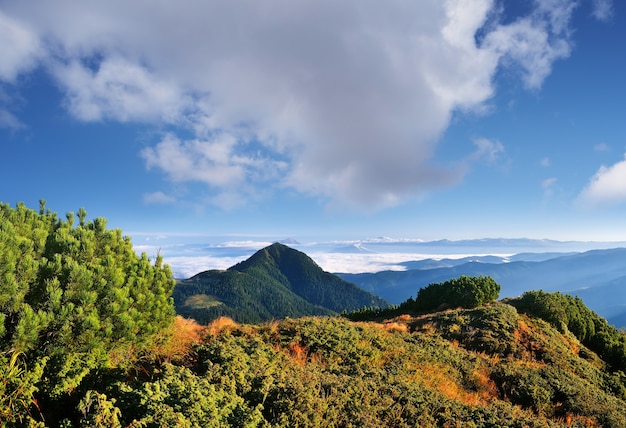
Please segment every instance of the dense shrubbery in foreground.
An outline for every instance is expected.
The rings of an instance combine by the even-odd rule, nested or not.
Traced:
[[[622,333],[602,330],[583,306],[557,295],[537,294],[514,301],[413,316],[405,315],[378,322],[355,322],[336,317],[288,319],[257,325],[240,325],[224,317],[205,327],[172,315],[170,272],[157,258],[153,264],[145,256],[137,257],[119,231],[107,231],[103,220],[84,222],[84,211],[79,212],[80,223],[74,227],[72,214],[63,222],[42,208],[39,214],[19,205],[16,210],[0,205],[0,313],[2,317],[0,340],[0,426],[126,427],[383,427],[593,427],[626,427],[626,377],[616,362],[619,347],[606,344],[623,341]],[[610,366],[588,348],[603,343],[610,351]]]
[[[484,308],[450,311],[419,318],[406,317],[384,323],[356,323],[340,318],[304,318],[257,325],[238,325],[227,319],[216,320],[204,333],[204,339],[194,347],[193,357],[182,363],[165,363],[154,366],[140,378],[112,381],[101,385],[79,404],[83,424],[105,421],[101,426],[371,427],[475,427],[626,426],[626,404],[622,379],[601,369],[603,363],[569,334],[564,335],[543,321],[518,314],[511,305],[495,304]]]
[[[36,419],[47,416],[53,419],[61,416],[65,406],[75,406],[86,388],[99,383],[101,378],[108,370],[131,368],[133,363],[129,357],[140,356],[173,321],[174,313],[171,296],[174,285],[169,268],[157,257],[153,264],[145,255],[137,256],[129,239],[122,236],[121,230],[106,230],[106,220],[100,218],[87,222],[85,209],[78,210],[79,224],[75,224],[74,213],[68,213],[65,221],[46,210],[42,200],[39,214],[21,204],[14,209],[0,204],[0,407],[0,420],[4,423],[23,422],[29,413]]]

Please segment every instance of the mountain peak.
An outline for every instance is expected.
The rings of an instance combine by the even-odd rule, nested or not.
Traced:
[[[226,314],[241,322],[256,322],[279,318],[309,315],[326,315],[359,309],[365,307],[385,307],[389,304],[384,300],[330,273],[326,272],[304,253],[281,243],[277,242],[259,250],[249,258],[233,266],[226,271],[207,271],[179,283],[175,291],[175,301],[179,312],[203,322],[210,321],[218,316]],[[186,311],[187,301],[195,301],[193,295],[210,296],[212,306],[204,308],[200,312]]]
[[[228,270],[234,270],[242,272],[254,267],[259,267],[268,268],[271,266],[277,267],[286,266],[299,266],[301,269],[308,270],[312,269],[322,271],[322,269],[311,259],[307,255],[280,242],[276,242],[259,250],[249,258],[233,266]]]

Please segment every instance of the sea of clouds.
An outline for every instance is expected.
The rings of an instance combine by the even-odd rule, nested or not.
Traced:
[[[406,270],[405,262],[429,259],[438,260],[490,255],[505,258],[518,254],[528,254],[530,260],[532,254],[554,252],[576,252],[625,246],[624,242],[588,242],[521,239],[485,239],[450,241],[449,240],[425,241],[414,239],[377,238],[360,240],[301,243],[293,239],[281,240],[250,239],[209,243],[196,242],[192,243],[180,243],[184,239],[173,237],[162,237],[158,239],[144,239],[142,243],[134,245],[138,253],[145,252],[150,258],[160,254],[171,268],[176,278],[188,278],[198,273],[213,269],[224,270],[250,257],[257,251],[276,242],[283,242],[287,245],[308,255],[325,271],[336,273],[371,273],[389,270]]]

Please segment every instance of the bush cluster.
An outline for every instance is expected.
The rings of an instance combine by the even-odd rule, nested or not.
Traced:
[[[75,224],[74,213],[68,213],[64,221],[46,209],[42,200],[39,213],[19,203],[15,208],[0,203],[0,377],[0,406],[5,405],[3,423],[16,422],[35,409],[42,414],[58,412],[59,400],[71,402],[77,399],[76,391],[81,391],[90,383],[98,381],[97,372],[132,362],[127,357],[151,345],[155,336],[171,323],[175,314],[171,297],[174,284],[170,270],[158,256],[153,262],[144,254],[139,256],[134,252],[130,239],[123,237],[120,230],[108,230],[103,217],[86,222],[86,210],[78,210],[79,223]]]
[[[615,371],[626,371],[626,336],[616,328],[586,306],[580,298],[560,293],[548,293],[540,290],[525,292],[520,298],[508,300],[510,304],[514,306],[520,311],[543,319],[562,331],[571,331],[582,343],[600,356]]]
[[[467,308],[475,308],[487,303],[497,300],[500,290],[500,285],[494,281],[491,277],[476,277],[463,276],[440,283],[433,283],[419,290],[415,302],[415,309],[425,311],[436,309],[442,306],[454,308],[458,307]]]

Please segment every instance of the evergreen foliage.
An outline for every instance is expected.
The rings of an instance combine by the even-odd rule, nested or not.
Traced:
[[[386,308],[368,307],[363,307],[351,312],[346,311],[341,314],[352,321],[361,321],[382,319],[410,313],[425,313],[447,308],[475,308],[497,300],[500,290],[500,285],[491,278],[482,276],[477,277],[462,276],[458,278],[439,283],[433,283],[419,290],[416,299],[410,298],[398,305],[392,305]]]
[[[523,294],[520,298],[507,300],[510,304],[516,307],[521,312],[527,313],[545,320],[561,331],[570,331],[585,345],[595,352],[605,361],[609,364],[614,371],[626,371],[626,336],[586,306],[580,298],[558,293],[548,293],[541,291],[530,291]]]
[[[500,290],[500,285],[495,282],[492,278],[483,276],[477,277],[461,276],[461,277],[438,283],[434,283],[419,290],[415,302],[415,308],[422,311],[433,310],[443,305],[449,307],[475,308],[487,303],[495,301],[498,297]]]
[[[171,295],[174,284],[169,267],[163,265],[160,256],[152,263],[146,255],[137,256],[129,239],[118,230],[106,230],[106,219],[100,218],[87,222],[85,209],[79,210],[80,224],[74,228],[73,214],[69,213],[65,222],[46,209],[43,200],[38,213],[19,203],[15,208],[0,203],[0,353],[10,356],[0,361],[4,375],[10,380],[4,386],[4,396],[21,396],[18,402],[27,407],[37,401],[42,412],[55,398],[68,397],[93,373],[111,366],[118,356],[140,351],[147,346],[160,330],[172,323],[174,312]],[[18,364],[28,369],[29,377],[10,374]]]

